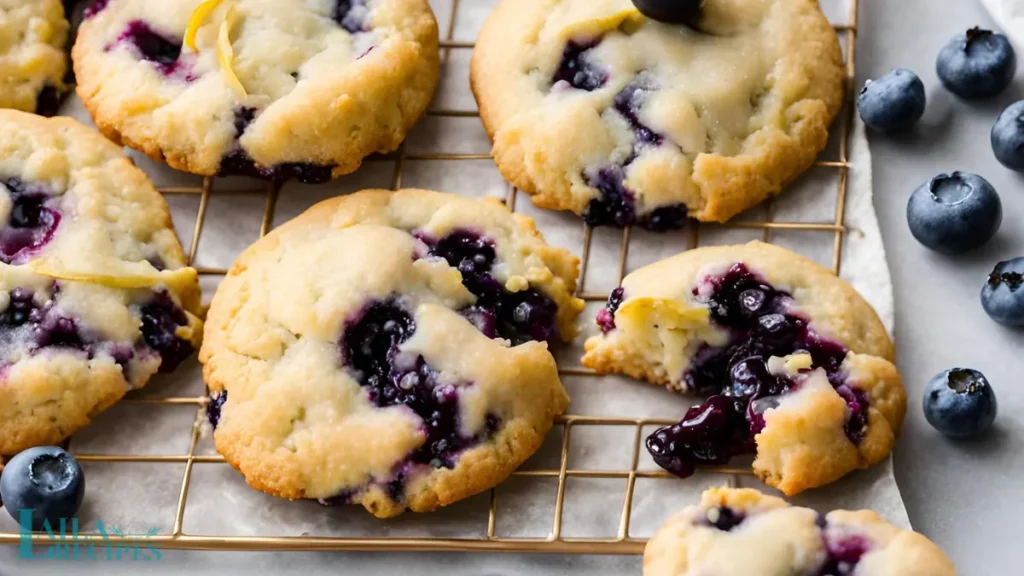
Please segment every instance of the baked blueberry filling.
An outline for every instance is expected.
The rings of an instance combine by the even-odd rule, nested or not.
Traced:
[[[613,108],[627,120],[635,136],[634,154],[639,154],[639,148],[643,146],[660,146],[664,140],[663,136],[641,122],[639,118],[640,110],[646,100],[647,96],[657,88],[656,84],[651,76],[646,73],[641,73],[614,98]]]
[[[257,165],[253,159],[241,147],[237,147],[222,158],[219,175],[224,176],[235,175],[282,182],[292,179],[308,184],[324,183],[331,180],[334,166],[305,163],[283,163],[268,167]],[[234,127],[236,141],[240,138],[247,128],[254,120],[257,114],[257,110],[250,107],[243,107],[235,111]]]
[[[176,334],[177,327],[188,326],[188,318],[184,311],[175,304],[166,292],[161,292],[141,308],[141,330],[144,340],[148,346],[160,354],[162,361],[159,368],[160,372],[167,373],[172,371],[186,358],[194,351],[190,342],[178,338]]]
[[[818,573],[819,576],[843,576],[852,575],[862,557],[870,548],[869,542],[862,537],[854,535],[848,535],[840,537],[834,537],[825,532],[823,536],[827,555],[826,562]]]
[[[367,0],[338,0],[332,15],[333,19],[344,29],[353,34],[370,30],[369,29]]]
[[[441,382],[437,371],[432,369],[421,356],[410,363],[398,357],[399,346],[415,333],[416,326],[413,317],[393,300],[373,303],[345,327],[342,346],[343,361],[356,379],[367,391],[370,401],[379,407],[404,406],[413,411],[423,422],[424,443],[410,454],[407,460],[397,467],[394,478],[388,482],[388,491],[396,501],[401,501],[405,477],[411,473],[410,465],[428,465],[434,468],[454,468],[460,452],[489,438],[500,425],[496,416],[489,417],[484,432],[475,436],[466,436],[461,431],[460,400],[456,386]]]
[[[625,185],[625,172],[622,166],[607,166],[585,175],[586,183],[600,191],[600,196],[590,201],[583,213],[584,221],[591,226],[610,226],[623,227],[635,224],[654,232],[663,232],[680,229],[685,225],[687,213],[686,205],[680,204],[659,207],[646,216],[638,219],[636,215],[634,194]]]
[[[110,0],[94,0],[90,5],[86,7],[83,14],[86,19],[90,18],[94,16],[106,8]]]
[[[607,333],[615,328],[614,316],[618,309],[621,305],[624,298],[624,290],[621,286],[611,291],[606,307],[599,312],[597,316],[596,321],[603,333]]]
[[[462,284],[478,299],[474,306],[461,312],[488,337],[500,336],[516,345],[529,341],[544,341],[554,346],[559,335],[556,325],[557,305],[548,297],[533,289],[516,292],[510,292],[490,274],[496,260],[496,253],[492,241],[468,230],[458,230],[436,241],[424,235],[418,235],[430,248],[430,255],[443,258],[462,273]]]
[[[625,177],[623,168],[619,166],[611,166],[602,168],[586,178],[589,185],[595,188],[600,192],[600,196],[592,200],[585,209],[583,216],[586,223],[594,227],[605,225],[624,227],[628,226],[636,221],[635,212],[635,203],[632,192],[626,188],[624,183]]]
[[[0,313],[0,330],[17,328],[26,324],[34,317],[38,318],[38,307],[34,301],[33,294],[27,290],[19,288],[12,290],[9,294],[9,303],[6,309]]]
[[[575,41],[569,41],[564,49],[560,64],[552,80],[553,87],[568,85],[576,89],[587,91],[591,91],[601,88],[607,82],[608,74],[587,61],[586,57],[589,51],[597,45],[599,41],[584,43],[579,43]]]
[[[674,230],[678,230],[684,227],[687,219],[687,210],[684,204],[676,204],[657,208],[651,212],[641,224],[644,228],[653,232],[665,232]]]
[[[206,407],[206,412],[207,418],[215,430],[218,425],[223,407],[227,400],[228,394],[227,390],[211,395]]]
[[[59,109],[61,102],[60,92],[53,86],[46,84],[37,96],[36,114],[47,117],[52,117],[56,115]]]
[[[182,47],[182,41],[159,33],[148,24],[140,20],[135,20],[128,23],[127,28],[117,37],[117,43],[128,43],[139,57],[154,64],[163,75],[169,76],[179,71],[184,66],[179,60]]]
[[[600,196],[592,200],[585,209],[583,214],[585,222],[592,226],[610,225],[620,227],[636,224],[655,232],[663,232],[682,228],[686,223],[687,209],[682,203],[660,207],[641,217],[636,216],[635,194],[625,186],[625,169],[634,162],[644,148],[663,145],[663,136],[641,122],[639,116],[640,110],[649,94],[657,88],[650,74],[641,73],[613,99],[613,109],[625,119],[634,135],[633,153],[620,165],[607,166],[584,173],[585,182],[600,191]]]
[[[24,343],[30,353],[57,348],[82,352],[91,360],[98,353],[109,354],[122,368],[125,378],[130,379],[127,371],[130,360],[135,357],[138,345],[114,343],[98,339],[74,319],[63,314],[56,305],[60,297],[60,286],[54,283],[50,299],[42,305],[37,303],[32,291],[22,288],[13,289],[8,295],[8,305],[0,314],[0,352],[4,352],[4,347],[20,342]],[[193,351],[190,343],[177,339],[174,333],[176,326],[188,324],[185,313],[173,303],[167,293],[161,293],[141,308],[142,325],[141,329],[144,343],[163,358],[159,371],[167,372]]]
[[[17,288],[8,293],[8,307],[0,313],[0,351],[4,350],[5,342],[27,342],[30,351],[37,351],[44,348],[65,348],[86,351],[92,358],[92,352],[74,320],[61,315],[55,308],[53,299],[41,306],[37,304],[31,291],[23,288]],[[58,290],[55,285],[55,297]]]
[[[16,177],[2,182],[8,192],[11,205],[7,221],[0,226],[0,261],[10,264],[20,264],[34,252],[50,242],[61,219],[61,214],[55,209],[44,205],[51,196],[39,189],[28,185]]]
[[[670,472],[683,477],[691,475],[698,464],[722,464],[737,455],[756,451],[754,436],[764,428],[763,412],[779,405],[781,396],[794,390],[797,384],[792,379],[768,372],[767,360],[773,356],[783,357],[799,352],[810,353],[813,368],[824,368],[830,382],[847,404],[848,412],[844,430],[853,443],[861,442],[867,425],[868,398],[863,392],[846,384],[840,368],[847,351],[839,344],[822,339],[808,327],[806,320],[789,312],[790,295],[775,289],[738,262],[722,276],[703,280],[693,293],[708,304],[712,324],[729,330],[731,336],[729,345],[718,349],[705,345],[697,352],[685,377],[689,389],[711,395],[703,404],[690,408],[678,424],[657,430],[646,441],[647,448],[657,463]]]
[[[722,506],[709,509],[706,514],[705,519],[707,524],[719,530],[728,532],[739,525],[746,519],[743,513],[737,512],[728,507]]]

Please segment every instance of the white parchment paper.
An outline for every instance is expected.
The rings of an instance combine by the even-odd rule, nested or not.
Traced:
[[[480,495],[431,514],[412,514],[386,521],[374,519],[359,507],[324,508],[313,502],[289,502],[250,490],[239,473],[222,463],[196,463],[182,527],[187,534],[223,536],[487,537],[488,494]],[[639,573],[639,558],[564,558],[544,556],[420,554],[281,554],[170,552],[165,557],[179,566],[203,566],[204,559],[230,558],[221,571],[346,565],[353,573],[372,572],[383,574]],[[80,517],[87,528],[96,526],[97,519],[126,531],[170,533],[185,464],[85,463],[89,491]],[[892,333],[893,302],[889,272],[871,197],[871,160],[861,124],[855,123],[848,153],[850,163],[841,272],[875,307]],[[73,438],[71,449],[80,454],[187,455],[195,406],[121,402]],[[262,188],[259,182],[231,178],[216,183],[196,250],[196,267],[227,268],[239,252],[258,238],[267,197],[223,193],[232,190]],[[573,414],[678,419],[695,400],[622,377],[564,376]],[[872,508],[897,525],[910,526],[893,474],[891,460],[791,500],[820,510]],[[732,482],[773,492],[754,478],[700,472],[690,479],[637,479],[629,536],[639,538],[650,536],[668,515],[697,500],[702,489]],[[566,486],[563,537],[614,537],[618,532],[626,485],[625,479],[569,479]],[[516,477],[498,487],[497,536],[547,537],[551,532],[558,478]],[[840,170],[815,166],[778,199],[738,217],[739,221],[834,223]],[[474,196],[506,197],[509,189],[490,160],[424,160],[408,159],[403,162],[401,184]],[[375,158],[354,174],[322,186],[287,185],[280,194],[273,221],[277,226],[322,199],[359,189],[391,187],[396,162]],[[429,116],[412,132],[406,145],[407,155],[443,153],[488,154],[489,142],[477,118]],[[630,468],[634,427],[573,427],[569,465],[570,469],[621,470]],[[834,233],[830,231],[772,231],[700,224],[700,246],[768,239],[832,267]],[[583,290],[605,294],[617,285],[621,231],[603,228],[595,231]],[[433,109],[476,110],[468,85],[469,49],[443,51],[443,78]],[[550,243],[581,254],[584,226],[576,215],[539,210],[521,193],[514,209],[534,217]],[[637,230],[632,233],[625,273],[688,248],[691,230],[659,235]],[[452,31],[448,30],[453,0],[432,0],[444,37],[470,42],[497,0],[461,0]],[[157,378],[134,397],[197,397],[204,393],[200,368],[194,358],[172,375]],[[198,195],[168,195],[176,226],[186,251],[190,250],[199,202]],[[580,320],[586,331],[574,344],[556,351],[561,367],[577,367],[584,339],[594,331],[592,319],[603,303],[591,302]],[[197,185],[200,179],[177,172],[132,153],[159,186]],[[558,426],[524,469],[558,469],[562,436]],[[821,0],[832,22],[847,23],[850,0]],[[61,112],[90,123],[81,103],[72,98]],[[821,160],[839,160],[838,127]],[[203,276],[204,299],[209,302],[219,277]],[[639,469],[659,470],[641,448]],[[0,514],[0,531],[18,531],[11,518]],[[198,454],[216,454],[206,436],[197,447]]]
[[[1024,47],[1024,0],[981,0],[982,3],[1002,29],[1005,34],[1015,43],[1018,48]]]

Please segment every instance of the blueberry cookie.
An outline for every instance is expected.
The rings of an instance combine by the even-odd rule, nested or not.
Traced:
[[[873,309],[846,283],[821,266],[788,250],[754,241],[746,245],[695,249],[642,268],[626,277],[596,319],[602,333],[587,340],[582,364],[603,373],[621,373],[678,391],[710,395],[705,402],[690,409],[679,424],[653,432],[645,446],[660,466],[682,477],[692,474],[698,464],[722,464],[735,455],[757,453],[752,468],[763,481],[789,495],[834,481],[854,470],[876,464],[890,453],[906,411],[906,395],[894,364],[892,343]]]
[[[722,489],[705,490],[699,505],[690,506],[668,520],[647,544],[644,555],[644,576],[695,576],[709,574],[724,576],[776,576],[789,575],[812,576],[955,576],[956,570],[944,552],[921,534],[898,528],[886,522],[873,511],[833,511],[824,516],[811,509],[790,506],[780,498],[764,495],[753,489]]]
[[[548,247],[530,219],[509,212],[502,203],[418,190],[395,192],[369,191],[325,201],[260,240],[240,256],[213,298],[200,357],[213,396],[208,408],[216,448],[255,488],[286,498],[316,498],[325,503],[358,503],[378,517],[435,509],[495,486],[537,449],[556,415],[563,413],[568,402],[548,346],[575,336],[574,321],[584,303],[573,296],[579,261],[564,250]]]
[[[33,445],[57,444],[133,389],[142,387],[155,372],[169,372],[198,346],[201,330],[197,271],[188,267],[173,231],[166,203],[145,176],[123,154],[121,149],[94,131],[68,118],[49,119],[11,110],[0,112],[0,454],[12,454]]]
[[[0,108],[10,108],[47,115],[56,114],[60,96],[66,89],[63,79],[67,70],[67,57],[64,50],[69,28],[61,0],[0,0]]]
[[[783,185],[808,168],[827,141],[827,129],[843,101],[843,66],[837,37],[815,0],[704,0],[700,14],[688,26],[659,23],[641,16],[629,0],[503,0],[485,24],[473,55],[471,78],[484,124],[494,143],[493,155],[505,179],[531,195],[538,206],[581,213],[589,224],[623,226],[636,223],[654,230],[680,228],[688,215],[702,221],[723,221],[779,192]]]
[[[321,182],[356,170],[367,155],[395,150],[430,102],[438,79],[439,62],[437,25],[427,0],[189,0],[154,3],[146,0],[99,0],[88,9],[73,50],[78,94],[105,135],[180,169],[205,176],[235,174],[278,180],[293,178],[306,182]]]

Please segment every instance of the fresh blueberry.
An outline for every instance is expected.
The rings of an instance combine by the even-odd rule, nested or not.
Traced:
[[[905,131],[914,125],[923,115],[926,107],[926,95],[924,85],[915,73],[905,69],[896,69],[876,80],[868,80],[858,96],[857,103],[860,115],[865,124],[873,129],[883,132],[894,132]]]
[[[993,389],[983,374],[973,369],[954,368],[938,374],[926,386],[923,405],[926,418],[931,425],[945,435],[957,438],[974,436],[987,430],[992,425],[997,413],[997,402]]]
[[[75,516],[83,500],[85,488],[85,478],[82,469],[75,458],[60,448],[51,446],[30,448],[13,457],[6,466],[0,479],[0,496],[7,510],[14,519],[19,520],[19,510],[32,509],[32,529],[41,530],[46,520],[53,527],[63,518],[71,518]]]
[[[938,76],[947,89],[960,97],[971,99],[991,97],[1003,91],[1013,79],[1016,69],[1016,58],[1014,49],[1006,36],[976,27],[954,37],[940,51],[937,59],[936,68]]]
[[[1018,327],[1024,326],[1024,257],[998,263],[982,289],[981,298],[983,308],[990,317],[997,322],[1004,325]]]
[[[693,21],[699,14],[705,0],[632,0],[636,9],[649,18],[662,22],[676,24],[687,24]]]
[[[990,138],[992,147],[996,157],[1003,165],[1012,170],[1024,172],[1024,99],[1010,105],[1000,113],[992,129]]]
[[[935,251],[946,254],[959,254],[982,246],[996,234],[1002,222],[1002,206],[998,194],[989,182],[977,174],[954,172],[950,175],[940,174],[921,186],[912,194],[907,207],[907,216],[910,229],[914,237],[923,245]]]

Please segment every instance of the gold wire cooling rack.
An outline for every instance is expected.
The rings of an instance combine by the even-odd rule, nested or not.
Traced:
[[[545,538],[500,537],[496,535],[498,488],[490,489],[486,538],[378,538],[294,536],[266,537],[232,535],[192,535],[182,530],[194,463],[226,463],[220,455],[196,455],[207,398],[203,397],[129,398],[122,401],[170,406],[183,405],[197,406],[187,455],[74,454],[82,462],[185,464],[171,532],[150,536],[79,534],[79,541],[112,544],[151,543],[166,549],[236,551],[455,551],[630,555],[641,555],[647,540],[629,536],[636,479],[674,479],[668,472],[638,470],[643,428],[670,425],[676,421],[660,419],[594,417],[569,414],[558,419],[555,428],[561,428],[561,452],[559,468],[518,470],[513,477],[557,478],[557,491],[550,535]],[[833,272],[839,274],[845,228],[844,220],[848,175],[848,142],[852,119],[852,89],[855,72],[855,50],[859,0],[851,0],[848,24],[834,26],[838,33],[845,35],[847,102],[839,120],[840,132],[838,160],[816,161],[816,166],[838,170],[837,198],[833,222],[772,222],[770,199],[765,222],[730,222],[726,227],[762,230],[764,242],[771,241],[774,230],[825,232],[833,233]],[[569,478],[625,479],[625,490],[617,537],[573,538],[562,536],[566,483]],[[598,426],[621,429],[621,434],[632,434],[631,469],[615,470],[570,469],[568,465],[573,428]],[[206,177],[199,187],[164,187],[159,190],[166,195],[199,195],[199,204],[188,257],[190,265],[195,259],[215,181]],[[395,162],[390,188],[401,188],[405,160],[490,160],[488,154],[408,154],[403,144],[395,154],[370,158]],[[281,185],[267,184],[263,189],[219,191],[218,195],[265,195],[265,204],[260,230],[261,237],[271,230]],[[591,254],[592,228],[584,227],[578,296],[587,301],[605,301],[609,295],[585,291],[588,262]],[[452,50],[472,50],[475,43],[452,40],[460,0],[453,0],[447,35],[441,43],[442,58],[447,59]],[[618,284],[623,280],[630,243],[630,228],[623,229],[618,262]],[[749,467],[706,466],[702,471],[726,474],[734,485],[740,475],[753,475]],[[478,111],[433,109],[426,114],[437,117],[478,117]],[[689,220],[688,250],[699,246],[700,222]],[[559,367],[562,376],[599,377],[594,372],[578,367]],[[0,544],[19,544],[22,534],[0,531]],[[225,276],[226,268],[196,267],[201,276]],[[505,200],[509,208],[515,210],[518,190],[510,186]],[[46,534],[32,535],[38,544],[53,544]]]

